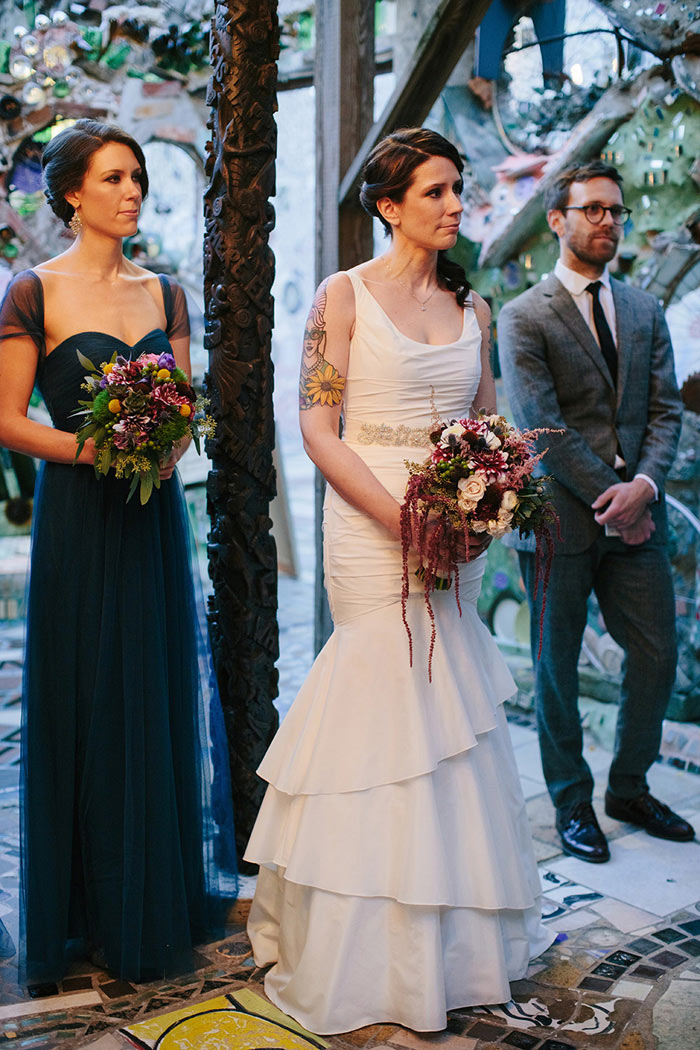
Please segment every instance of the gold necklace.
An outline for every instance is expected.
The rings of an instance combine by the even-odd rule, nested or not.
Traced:
[[[387,265],[387,270],[391,278],[399,283],[404,289],[418,304],[422,312],[425,312],[427,306],[439,288],[439,284],[437,284],[428,297],[424,300],[419,299],[412,290],[399,276],[394,274]]]

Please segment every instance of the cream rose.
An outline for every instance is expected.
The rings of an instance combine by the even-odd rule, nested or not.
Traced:
[[[516,492],[511,489],[504,491],[501,502],[501,510],[510,512],[514,511],[518,504],[518,500]]]
[[[458,483],[458,489],[463,499],[476,503],[481,499],[486,490],[486,483],[482,475],[475,474],[467,478],[460,479]]]
[[[497,539],[500,538],[510,530],[510,526],[500,521],[500,519],[490,519],[486,524],[486,528],[488,532],[492,537]]]

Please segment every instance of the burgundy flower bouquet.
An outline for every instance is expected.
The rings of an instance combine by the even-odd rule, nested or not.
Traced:
[[[154,487],[160,488],[160,467],[169,457],[175,444],[190,433],[200,452],[200,436],[213,434],[215,421],[204,413],[209,401],[196,393],[171,354],[142,354],[132,361],[114,354],[110,362],[104,362],[98,367],[78,351],[79,360],[88,373],[82,386],[90,396],[79,402],[80,408],[73,414],[87,417],[76,433],[76,461],[88,437],[93,437],[96,449],[94,467],[97,477],[106,476],[113,467],[116,476],[131,479],[127,502],[139,487],[141,504],[147,503]]]
[[[522,535],[535,533],[537,555],[537,580],[546,588],[554,545],[553,532],[558,532],[558,518],[545,490],[546,477],[533,475],[534,468],[546,452],[535,452],[535,440],[544,430],[518,430],[503,417],[479,412],[478,417],[436,422],[430,436],[432,451],[424,464],[408,462],[409,476],[401,516],[403,559],[402,608],[412,661],[412,638],[406,615],[406,605],[409,592],[409,552],[412,546],[417,549],[421,564],[416,574],[424,584],[425,601],[430,616],[432,629],[429,657],[429,677],[436,634],[431,597],[432,591],[450,588],[454,579],[456,600],[461,615],[459,596],[459,565],[469,559],[469,537],[499,538],[517,528]]]

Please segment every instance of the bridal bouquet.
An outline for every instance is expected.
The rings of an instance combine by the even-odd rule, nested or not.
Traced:
[[[433,591],[450,587],[454,578],[456,599],[459,610],[459,563],[469,559],[469,537],[498,538],[517,528],[523,534],[535,533],[537,554],[537,578],[546,590],[553,549],[552,529],[558,530],[558,517],[545,492],[546,477],[533,477],[534,468],[545,452],[535,453],[535,440],[544,430],[518,430],[503,417],[480,412],[478,417],[436,422],[430,436],[432,451],[424,464],[408,462],[409,476],[401,516],[403,559],[402,607],[412,660],[412,639],[406,616],[406,604],[409,592],[408,559],[410,547],[417,548],[421,564],[416,574],[424,583],[425,599],[432,625],[429,661],[430,676],[435,638],[435,620],[430,598]],[[543,547],[546,552],[546,561],[542,560]]]
[[[96,476],[106,476],[113,467],[117,477],[131,479],[127,502],[139,487],[141,504],[147,503],[154,487],[160,488],[159,470],[169,457],[175,444],[189,433],[200,452],[200,436],[213,434],[216,422],[204,413],[209,401],[196,393],[170,353],[156,354],[143,353],[132,361],[114,353],[110,361],[97,366],[77,350],[79,361],[88,372],[81,387],[88,392],[88,398],[79,402],[80,408],[74,414],[86,417],[76,433],[77,448],[76,461],[88,437],[93,437],[96,449],[94,465]]]

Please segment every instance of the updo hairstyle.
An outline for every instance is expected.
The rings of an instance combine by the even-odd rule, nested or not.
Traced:
[[[461,176],[464,164],[455,146],[437,132],[422,128],[404,128],[391,133],[379,142],[370,153],[363,170],[363,180],[360,191],[360,201],[364,209],[371,215],[379,219],[388,235],[392,233],[392,226],[378,211],[377,202],[386,197],[399,204],[413,181],[415,170],[432,156],[442,156],[452,161]],[[445,251],[438,251],[437,276],[440,284],[455,294],[459,306],[463,308],[470,289],[470,285],[463,267],[455,261],[448,258]]]
[[[94,153],[107,143],[113,142],[127,146],[132,150],[141,168],[141,172],[138,178],[144,200],[148,192],[148,179],[143,151],[135,139],[116,126],[89,119],[79,119],[74,124],[62,131],[47,143],[42,153],[42,164],[46,199],[56,215],[68,226],[75,210],[64,196],[80,188]]]

